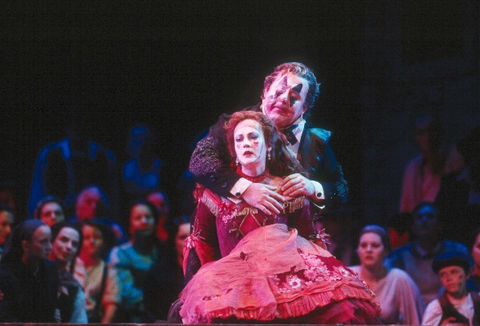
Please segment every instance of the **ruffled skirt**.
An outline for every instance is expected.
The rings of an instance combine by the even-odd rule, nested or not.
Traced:
[[[329,324],[333,323],[354,324],[380,324],[379,316],[380,312],[379,305],[373,301],[373,294],[354,272],[347,268],[327,251],[298,235],[295,229],[288,230],[285,224],[276,224],[259,228],[246,235],[238,244],[230,254],[219,260],[204,265],[185,287],[180,296],[183,303],[180,313],[183,323],[188,324],[223,322],[270,322],[280,323],[284,322]]]

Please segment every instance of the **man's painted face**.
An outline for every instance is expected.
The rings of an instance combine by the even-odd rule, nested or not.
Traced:
[[[267,149],[261,124],[257,121],[250,119],[245,119],[237,124],[234,131],[234,136],[235,152],[242,167],[252,169],[260,168],[264,167],[266,163],[266,155]]]
[[[52,256],[55,261],[66,262],[71,262],[73,259],[79,248],[80,240],[79,242],[80,237],[78,231],[72,228],[68,227],[63,227],[55,239],[52,245]]]
[[[11,226],[13,223],[13,214],[8,211],[5,211],[5,210],[0,212],[0,245],[4,245],[7,239],[11,232]]]
[[[62,208],[58,203],[54,202],[49,202],[42,206],[40,217],[40,220],[46,224],[51,227],[56,223],[63,221],[65,218],[64,213]]]
[[[462,267],[453,265],[454,266],[448,266],[441,269],[438,274],[441,282],[448,294],[460,294],[464,293],[466,286],[467,275]]]
[[[377,234],[372,232],[367,232],[362,235],[359,242],[358,248],[358,252],[359,258],[363,266],[378,266],[382,264],[387,254],[387,251],[384,245],[383,245],[381,237]]]
[[[278,128],[284,128],[294,123],[306,110],[305,105],[305,101],[308,90],[308,81],[292,73],[289,72],[285,74],[278,75],[268,89],[264,89],[262,102],[263,108],[263,112],[269,119],[273,121]]]

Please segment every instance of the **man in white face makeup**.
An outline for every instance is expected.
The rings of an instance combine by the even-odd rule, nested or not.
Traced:
[[[337,161],[329,143],[331,135],[329,131],[311,126],[305,120],[313,106],[319,93],[319,85],[313,72],[302,63],[290,62],[277,66],[271,75],[265,77],[264,88],[260,103],[244,110],[262,111],[288,139],[288,147],[297,157],[308,174],[308,178],[298,173],[288,176],[279,188],[257,183],[253,183],[241,177],[229,168],[230,161],[223,129],[225,122],[229,119],[229,115],[223,114],[215,126],[211,127],[208,135],[199,142],[191,158],[189,168],[196,181],[225,197],[241,197],[249,204],[261,210],[267,214],[278,214],[282,211],[285,196],[295,197],[302,195],[309,197],[316,203],[328,205],[333,205],[347,202],[348,187],[343,175],[342,167]]]

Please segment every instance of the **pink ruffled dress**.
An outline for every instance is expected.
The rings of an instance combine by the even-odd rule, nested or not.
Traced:
[[[265,323],[370,324],[380,324],[380,309],[367,285],[359,279],[357,275],[320,246],[298,234],[297,228],[289,228],[287,224],[296,226],[303,232],[313,231],[309,201],[302,197],[287,203],[284,208],[284,213],[276,216],[268,216],[242,201],[235,202],[220,198],[209,190],[205,190],[198,203],[192,235],[187,239],[186,258],[193,249],[200,259],[202,266],[186,286],[179,298],[184,302],[180,312],[184,324],[239,322]]]

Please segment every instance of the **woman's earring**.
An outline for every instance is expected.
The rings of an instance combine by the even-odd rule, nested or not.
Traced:
[[[267,154],[267,160],[270,161],[271,159],[271,154],[270,150]]]
[[[236,159],[236,166],[240,166],[240,163],[238,157]]]

